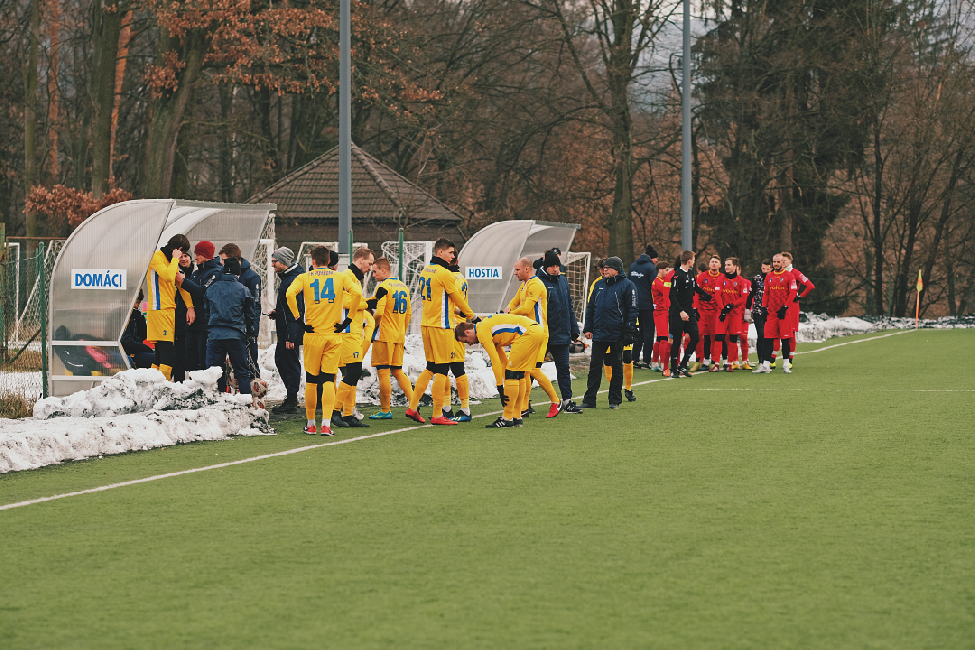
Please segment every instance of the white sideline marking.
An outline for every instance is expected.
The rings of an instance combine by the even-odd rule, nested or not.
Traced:
[[[345,444],[423,428],[434,428],[431,424],[419,425],[315,445],[312,445],[235,461],[164,474],[145,478],[122,482],[74,492],[67,493],[4,505],[0,505],[0,511],[75,496],[99,492],[122,487],[155,481],[167,478],[190,474],[248,463],[266,459],[284,456],[325,447]],[[502,410],[475,415],[472,418],[481,418],[501,414]],[[654,383],[662,380],[656,379],[632,384],[636,386]],[[604,389],[597,394],[609,392]]]
[[[85,490],[67,493],[4,505],[0,505],[0,511],[69,497],[82,495],[184,475],[243,464],[266,459],[285,456],[306,451],[370,439],[423,428],[432,428],[434,425],[427,424],[408,427],[321,444],[302,447],[231,462],[197,468],[102,486]],[[847,345],[865,342],[911,332],[916,330],[905,330],[868,338],[831,345],[820,349],[793,353],[795,354],[812,353]],[[664,378],[633,383],[633,387],[669,380]],[[502,413],[502,410],[472,416],[476,418],[488,417]],[[698,390],[764,390],[762,389],[694,389]],[[917,392],[951,392],[933,390]],[[602,394],[609,391],[604,389],[596,394]],[[768,390],[784,390],[782,389],[764,389]]]

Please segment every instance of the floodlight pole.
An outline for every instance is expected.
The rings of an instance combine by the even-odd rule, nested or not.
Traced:
[[[683,75],[682,84],[682,232],[681,240],[683,250],[693,250],[691,221],[692,215],[692,191],[691,132],[691,100],[690,49],[690,0],[683,0],[683,45],[682,68]]]
[[[339,253],[351,254],[351,153],[351,51],[350,0],[340,0],[340,63],[339,84],[340,88],[339,109],[339,203],[338,234]]]

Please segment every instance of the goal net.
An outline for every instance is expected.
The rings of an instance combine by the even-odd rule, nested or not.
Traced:
[[[566,277],[573,302],[574,311],[577,319],[581,324],[584,320],[586,301],[589,282],[589,273],[591,258],[591,252],[574,252],[570,251],[565,254],[564,264],[566,268]]]

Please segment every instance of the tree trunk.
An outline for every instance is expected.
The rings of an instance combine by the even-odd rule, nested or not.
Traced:
[[[610,47],[607,80],[610,104],[608,108],[608,114],[612,136],[612,154],[615,182],[612,208],[609,225],[609,254],[621,258],[625,270],[634,261],[634,246],[632,230],[632,189],[634,172],[633,157],[633,122],[629,102],[629,89],[632,78],[631,58],[634,19],[633,7],[627,3],[618,3],[617,11],[612,17],[615,40]]]
[[[93,109],[92,136],[92,193],[94,198],[99,199],[108,191],[111,171],[112,133],[112,116],[114,105],[116,68],[118,59],[118,48],[124,10],[121,0],[94,0],[92,7],[92,37],[94,53],[89,93]]]
[[[177,73],[177,88],[167,92],[153,104],[153,114],[149,129],[147,147],[146,172],[143,182],[143,197],[148,198],[167,198],[170,193],[176,154],[178,136],[193,87],[200,76],[210,38],[200,30],[193,30],[184,36],[182,45],[167,35],[160,35],[160,52],[179,51],[185,67]]]
[[[60,42],[59,27],[60,13],[56,0],[49,0],[45,9],[47,21],[47,34],[50,45],[48,60],[49,64],[48,69],[48,160],[46,173],[52,185],[58,181],[59,171],[58,148],[58,117],[59,95],[58,86],[59,48]]]
[[[40,36],[40,0],[31,0],[29,6],[29,26],[27,60],[24,71],[25,85],[24,123],[25,129],[25,161],[24,174],[25,196],[30,193],[31,188],[39,183],[37,160],[36,162],[37,146],[36,138],[37,134],[38,80],[38,59]],[[27,211],[25,221],[27,237],[34,237],[38,235],[37,213]],[[27,248],[31,253],[35,247],[36,242],[28,241]]]
[[[882,227],[882,212],[884,160],[882,149],[881,129],[879,122],[875,116],[874,123],[874,150],[875,166],[873,204],[873,238],[874,274],[873,299],[876,315],[884,315],[883,271],[884,259],[884,235]]]
[[[220,183],[221,199],[228,203],[233,201],[233,150],[234,146],[233,139],[234,135],[233,122],[233,86],[228,84],[220,84],[219,89],[223,131],[220,143]]]

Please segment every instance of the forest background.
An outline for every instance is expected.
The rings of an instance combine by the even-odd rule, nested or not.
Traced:
[[[695,21],[693,72],[693,236],[697,251],[739,256],[748,275],[770,254],[787,249],[817,286],[805,309],[821,312],[905,315],[913,310],[917,273],[923,277],[922,316],[969,313],[975,303],[975,194],[972,141],[975,136],[975,71],[972,0],[707,0],[692,4]],[[574,249],[621,256],[627,265],[650,243],[668,260],[680,251],[680,4],[671,0],[353,0],[353,142],[462,213],[468,235],[492,221],[523,218],[582,224]],[[0,215],[8,236],[63,236],[98,207],[129,198],[175,198],[240,202],[337,145],[338,0],[0,0],[0,97]]]

